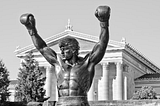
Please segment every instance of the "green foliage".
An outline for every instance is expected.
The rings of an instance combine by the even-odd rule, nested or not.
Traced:
[[[24,60],[26,61],[22,62],[22,68],[20,68],[20,71],[18,75],[18,86],[16,86],[16,92],[15,97],[17,101],[25,102],[29,102],[33,101],[37,102],[45,100],[44,99],[45,93],[45,89],[44,91],[43,87],[45,83],[46,78],[44,77],[42,77],[42,70],[39,66],[38,62],[33,58],[33,54],[31,53],[29,53]]]
[[[134,94],[132,98],[132,99],[136,100],[147,99],[157,99],[156,94],[156,93],[151,86],[143,86],[140,90],[135,93]]]
[[[6,68],[3,62],[2,61],[1,59],[0,61],[0,102],[5,102],[8,98],[10,95],[10,93],[8,87],[10,82],[9,79],[9,73]]]

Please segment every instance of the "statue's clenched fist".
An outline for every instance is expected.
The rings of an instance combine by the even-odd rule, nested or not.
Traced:
[[[26,14],[21,15],[20,20],[21,23],[27,27],[27,29],[31,29],[35,28],[35,20],[33,15],[28,13]]]
[[[106,6],[100,6],[96,9],[95,14],[96,18],[97,17],[100,22],[107,22],[109,20],[110,14],[110,9],[111,11],[110,7]]]

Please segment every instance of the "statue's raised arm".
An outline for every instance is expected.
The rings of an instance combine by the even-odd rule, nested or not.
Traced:
[[[37,30],[35,24],[35,19],[33,15],[31,14],[27,14],[29,13],[21,15],[20,20],[21,23],[26,26],[27,29],[32,39],[33,43],[37,49],[37,50],[41,51],[40,52],[46,59],[51,65],[55,65],[53,64],[58,63],[55,51],[54,51],[50,48],[49,48],[42,38],[38,35]]]
[[[100,31],[99,41],[94,47],[91,53],[90,58],[90,63],[94,65],[95,65],[99,62],[100,62],[104,55],[106,50],[107,44],[108,46],[109,36],[109,31],[108,27],[109,25],[110,11],[110,7],[106,6],[99,6],[96,10],[95,15],[98,19],[100,21],[101,33]]]

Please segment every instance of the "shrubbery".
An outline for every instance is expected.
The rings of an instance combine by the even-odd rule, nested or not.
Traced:
[[[134,100],[148,99],[157,99],[156,94],[156,93],[151,86],[143,86],[140,90],[135,93],[134,94],[132,98]]]

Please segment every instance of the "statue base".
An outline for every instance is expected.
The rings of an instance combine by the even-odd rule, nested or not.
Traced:
[[[43,102],[30,102],[26,105],[29,106],[43,106]]]
[[[58,99],[58,103],[57,101],[56,106],[89,106],[89,104],[86,96],[72,96],[66,97],[68,96],[64,97],[59,97]]]

